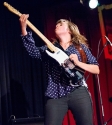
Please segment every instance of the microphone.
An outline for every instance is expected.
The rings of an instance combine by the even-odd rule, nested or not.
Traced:
[[[110,45],[111,47],[112,45],[112,44],[108,37],[106,35],[105,37],[106,39]]]

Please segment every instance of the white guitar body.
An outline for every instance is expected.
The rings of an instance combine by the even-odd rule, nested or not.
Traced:
[[[60,65],[61,66],[65,69],[66,73],[68,73],[70,77],[74,77],[75,75],[76,74],[72,71],[70,70],[72,69],[76,66],[69,60],[69,56],[64,52],[60,49],[56,47],[56,51],[54,53],[50,52],[47,50],[46,51],[47,54],[58,62]]]
[[[60,65],[64,64],[65,60],[69,59],[68,55],[60,49],[56,47],[56,51],[54,53],[50,52],[47,50],[46,51],[47,54],[51,57],[55,59]]]

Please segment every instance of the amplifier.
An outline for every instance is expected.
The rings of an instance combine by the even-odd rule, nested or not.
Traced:
[[[44,117],[31,117],[29,118],[24,118],[12,119],[11,121],[12,125],[44,125]]]

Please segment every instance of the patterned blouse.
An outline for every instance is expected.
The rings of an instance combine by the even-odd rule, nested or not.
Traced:
[[[74,85],[71,85],[68,79],[67,80],[63,74],[62,67],[63,66],[60,66],[58,62],[48,55],[45,50],[47,50],[48,49],[46,45],[41,47],[37,47],[35,46],[35,42],[32,36],[32,32],[27,32],[29,33],[25,36],[23,36],[21,35],[23,43],[30,56],[31,56],[35,58],[39,59],[44,62],[46,71],[47,79],[47,90],[46,88],[45,96],[47,96],[54,99],[59,98],[65,96],[74,90],[80,84],[75,83],[74,84]],[[98,65],[98,63],[96,59],[91,53],[91,52],[85,45],[81,44],[81,46],[85,52],[87,57],[87,63],[90,64]],[[73,54],[77,54],[79,60],[81,61],[81,57],[79,51],[76,49],[74,45],[70,45],[65,51],[66,53]],[[82,79],[80,83],[81,86],[87,85],[84,79]],[[76,87],[75,85],[76,84]]]

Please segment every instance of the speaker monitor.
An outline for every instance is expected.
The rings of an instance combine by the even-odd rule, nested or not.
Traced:
[[[44,125],[44,118],[42,117],[35,117],[31,118],[22,118],[16,119],[12,119],[12,125]]]

